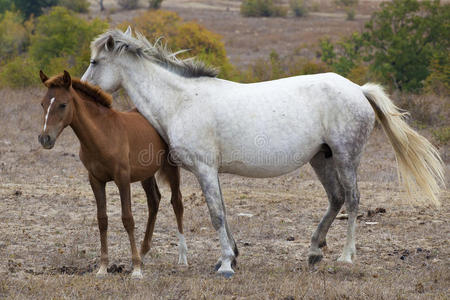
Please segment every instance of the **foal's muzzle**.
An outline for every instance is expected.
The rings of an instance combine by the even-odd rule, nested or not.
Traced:
[[[53,147],[55,143],[55,139],[51,138],[50,135],[46,134],[40,134],[38,137],[38,139],[41,144],[45,149],[49,149],[53,148]]]

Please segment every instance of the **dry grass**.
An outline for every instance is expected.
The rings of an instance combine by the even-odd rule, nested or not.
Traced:
[[[346,221],[337,220],[330,231],[324,260],[315,272],[307,269],[306,260],[310,236],[325,210],[326,205],[325,194],[309,166],[282,177],[267,179],[251,179],[222,174],[221,179],[229,214],[229,221],[241,252],[236,276],[228,281],[214,275],[213,266],[219,254],[219,245],[197,183],[190,173],[183,172],[182,192],[184,196],[186,237],[189,249],[189,268],[176,265],[177,255],[175,218],[168,202],[169,192],[163,187],[163,201],[150,254],[144,261],[144,280],[137,282],[129,279],[130,259],[128,240],[120,220],[120,202],[118,192],[112,184],[108,185],[109,243],[111,264],[124,265],[125,273],[113,274],[101,280],[94,277],[99,257],[99,242],[95,214],[95,205],[86,177],[86,173],[77,156],[78,143],[71,129],[66,129],[52,151],[42,150],[37,141],[42,114],[38,99],[44,94],[42,88],[18,91],[1,90],[0,131],[0,213],[2,220],[0,247],[0,297],[15,298],[190,298],[221,298],[334,299],[358,298],[365,299],[442,299],[447,296],[449,285],[450,250],[447,238],[450,233],[450,193],[446,190],[442,195],[443,208],[439,209],[405,206],[404,195],[396,184],[393,152],[380,130],[375,130],[366,149],[360,169],[361,209],[365,216],[358,222],[357,246],[358,254],[355,264],[351,266],[335,262],[344,244]],[[142,238],[147,211],[143,192],[138,185],[133,185],[133,209],[136,221],[138,241]],[[382,206],[387,212],[369,217],[366,212]],[[250,213],[253,217],[238,217],[239,212]],[[448,149],[441,148],[442,153],[448,153]],[[379,223],[368,225],[367,221]]]

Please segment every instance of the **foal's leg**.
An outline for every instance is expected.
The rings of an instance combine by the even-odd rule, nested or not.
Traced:
[[[323,258],[321,248],[326,245],[326,235],[331,225],[342,206],[344,202],[344,191],[339,182],[334,162],[332,157],[325,158],[325,152],[318,152],[313,158],[310,163],[326,191],[329,201],[329,205],[327,210],[313,235],[312,235],[308,261],[311,266],[317,263]]]
[[[141,259],[136,247],[134,232],[135,226],[134,220],[132,215],[131,204],[130,181],[130,177],[128,172],[120,171],[116,177],[115,182],[119,189],[121,199],[122,213],[122,221],[125,228],[128,234],[130,242],[132,255],[132,263],[133,265],[132,278],[137,278],[139,279],[143,277],[141,269]]]
[[[187,260],[187,247],[185,239],[183,232],[183,217],[184,209],[182,201],[182,196],[180,190],[180,174],[179,168],[170,165],[166,165],[165,168],[166,175],[170,185],[171,191],[171,202],[176,218],[177,223],[179,244],[178,245],[179,257],[178,264],[188,265]]]
[[[152,238],[155,223],[161,197],[156,181],[154,176],[153,176],[141,182],[143,188],[146,194],[149,214],[147,225],[143,242],[141,246],[140,254],[142,259],[150,249],[150,245]]]
[[[89,174],[89,178],[90,184],[94,194],[96,200],[98,225],[100,233],[101,250],[100,267],[96,275],[98,277],[102,277],[107,274],[108,260],[107,235],[108,220],[106,210],[106,202],[105,185],[107,184],[96,179],[93,175]]]
[[[217,271],[217,273],[227,278],[233,276],[234,272],[232,268],[232,263],[235,258],[235,254],[233,250],[233,246],[229,238],[226,227],[226,215],[220,191],[220,186],[217,169],[211,167],[206,165],[201,165],[195,173],[197,176],[207,203],[212,223],[216,231],[218,232],[222,255],[220,259],[221,263],[220,267]]]

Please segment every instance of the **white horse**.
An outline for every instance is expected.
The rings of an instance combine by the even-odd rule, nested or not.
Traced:
[[[170,146],[173,157],[186,169],[195,174],[205,195],[213,226],[218,231],[221,248],[221,256],[216,267],[217,272],[227,278],[234,274],[232,267],[238,254],[236,244],[227,223],[225,207],[220,187],[218,173],[228,173],[258,178],[279,176],[290,172],[309,162],[326,190],[329,201],[328,210],[312,236],[308,262],[313,265],[322,259],[321,249],[326,243],[326,235],[331,224],[344,203],[348,212],[347,240],[339,260],[351,263],[355,252],[355,224],[359,201],[359,193],[357,185],[357,170],[362,151],[377,118],[383,127],[396,153],[400,177],[408,190],[417,186],[432,203],[439,204],[437,195],[444,180],[442,162],[436,149],[423,137],[410,128],[404,121],[404,115],[389,99],[380,86],[373,84],[358,85],[334,73],[300,76],[252,84],[242,84],[216,78],[216,71],[195,60],[180,60],[158,43],[150,44],[140,33],[134,38],[129,27],[126,32],[111,30],[101,35],[92,42],[91,64],[81,79],[112,92],[124,88],[138,109],[150,122]]]

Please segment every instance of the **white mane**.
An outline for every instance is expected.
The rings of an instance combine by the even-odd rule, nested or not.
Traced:
[[[169,50],[166,45],[161,43],[159,38],[154,44],[150,43],[143,35],[136,31],[136,38],[126,34],[117,29],[113,29],[106,32],[97,37],[91,44],[91,49],[98,52],[105,50],[108,39],[112,37],[114,41],[114,48],[109,50],[115,54],[129,53],[143,59],[150,60],[176,73],[185,77],[200,77],[204,76],[211,77],[215,77],[219,74],[216,68],[208,66],[203,62],[193,58],[183,59],[176,58],[176,55],[186,51],[182,50],[174,53]]]

